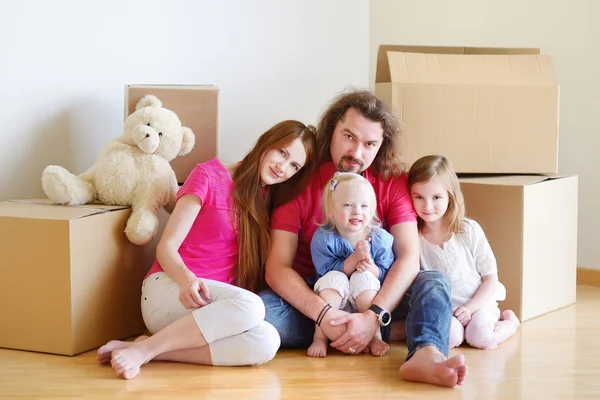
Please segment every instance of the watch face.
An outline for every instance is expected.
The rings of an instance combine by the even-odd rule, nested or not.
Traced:
[[[391,321],[391,314],[387,311],[383,311],[380,316],[381,322],[383,326],[387,326]]]

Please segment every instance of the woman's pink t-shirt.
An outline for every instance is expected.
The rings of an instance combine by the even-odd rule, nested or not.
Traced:
[[[194,168],[177,194],[177,199],[186,194],[194,194],[202,201],[202,207],[188,234],[179,249],[179,253],[188,269],[198,277],[232,284],[235,278],[235,270],[238,260],[238,238],[233,223],[235,215],[231,199],[233,184],[231,175],[219,159],[215,158],[203,163],[199,164]],[[164,270],[156,260],[147,275]]]

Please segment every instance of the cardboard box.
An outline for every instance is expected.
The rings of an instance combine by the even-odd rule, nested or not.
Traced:
[[[92,204],[71,207],[51,204],[46,200],[0,201],[0,321],[0,347],[66,355],[74,355],[100,346],[112,339],[120,339],[143,333],[145,329],[140,310],[141,285],[155,255],[154,244],[143,247],[131,244],[123,232],[131,210],[127,207]]]
[[[189,154],[177,157],[170,162],[176,174],[179,185],[183,183],[193,168],[199,163],[210,160],[218,155],[218,102],[219,88],[209,85],[126,85],[125,90],[125,118],[133,112],[138,101],[144,96],[148,94],[154,95],[160,99],[164,107],[176,113],[184,126],[191,128],[196,138],[195,146]]]
[[[430,154],[443,154],[452,161],[458,173],[549,174],[558,173],[559,89],[551,57],[539,54],[539,49],[509,49],[487,48],[397,46],[384,45],[379,48],[375,93],[393,109],[403,123],[406,137],[405,162],[408,167],[419,157]]]
[[[578,176],[510,176],[471,178],[460,178],[461,187],[465,197],[467,216],[479,222],[484,230],[497,260],[500,280],[507,288],[507,299],[499,304],[501,309],[512,309],[523,321],[574,303],[576,298],[578,196]]]

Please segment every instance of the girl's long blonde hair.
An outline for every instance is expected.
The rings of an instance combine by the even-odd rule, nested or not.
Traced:
[[[421,158],[414,162],[411,167],[408,174],[408,189],[410,194],[414,185],[418,183],[425,183],[438,176],[448,193],[449,199],[448,209],[443,217],[448,226],[451,233],[455,234],[460,232],[461,223],[465,215],[465,205],[463,196],[457,176],[447,158],[441,155],[429,155]],[[418,221],[418,227],[420,232],[425,222],[419,216]]]
[[[333,214],[334,210],[333,199],[334,192],[340,184],[345,184],[355,186],[357,190],[364,190],[368,191],[370,203],[370,215],[371,219],[369,224],[366,228],[368,233],[381,226],[377,214],[377,202],[375,192],[370,182],[365,178],[358,174],[350,172],[336,172],[332,178],[328,181],[323,190],[321,205],[323,213],[323,221],[317,221],[317,225],[322,227],[328,231],[335,231],[336,229]]]
[[[238,262],[236,274],[236,285],[252,291],[258,291],[265,287],[264,276],[264,267],[270,244],[269,224],[271,211],[278,206],[282,205],[298,196],[304,189],[311,175],[316,152],[316,137],[315,128],[294,120],[287,120],[277,124],[261,135],[253,147],[236,168],[233,174],[234,189],[232,195],[237,217],[238,239]],[[297,138],[301,138],[306,154],[306,161],[304,167],[287,181],[268,187],[266,196],[263,192],[260,171],[261,160],[266,152],[270,150],[285,147]]]

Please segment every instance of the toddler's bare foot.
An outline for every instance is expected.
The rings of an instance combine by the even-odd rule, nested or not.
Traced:
[[[374,356],[382,356],[386,354],[389,349],[389,345],[383,341],[380,335],[375,335],[371,341],[369,345],[371,354]]]
[[[125,379],[133,379],[139,374],[141,366],[150,360],[149,352],[143,342],[139,342],[133,344],[127,348],[123,349],[119,349],[112,352],[111,364],[117,375]]]
[[[410,381],[426,383],[448,387],[453,387],[464,383],[468,370],[465,364],[465,359],[463,355],[459,355],[447,360],[434,346],[427,346],[420,349],[407,361],[400,367],[400,374],[403,379]]]
[[[319,339],[315,339],[307,351],[307,355],[310,357],[322,358],[326,357],[327,351],[327,339],[323,340]]]
[[[111,359],[111,355],[114,350],[122,349],[126,348],[130,346],[135,342],[141,341],[146,339],[150,336],[143,335],[137,338],[136,338],[134,342],[130,342],[114,340],[109,341],[108,343],[100,347],[97,352],[97,359],[99,363],[104,364],[109,364]]]

